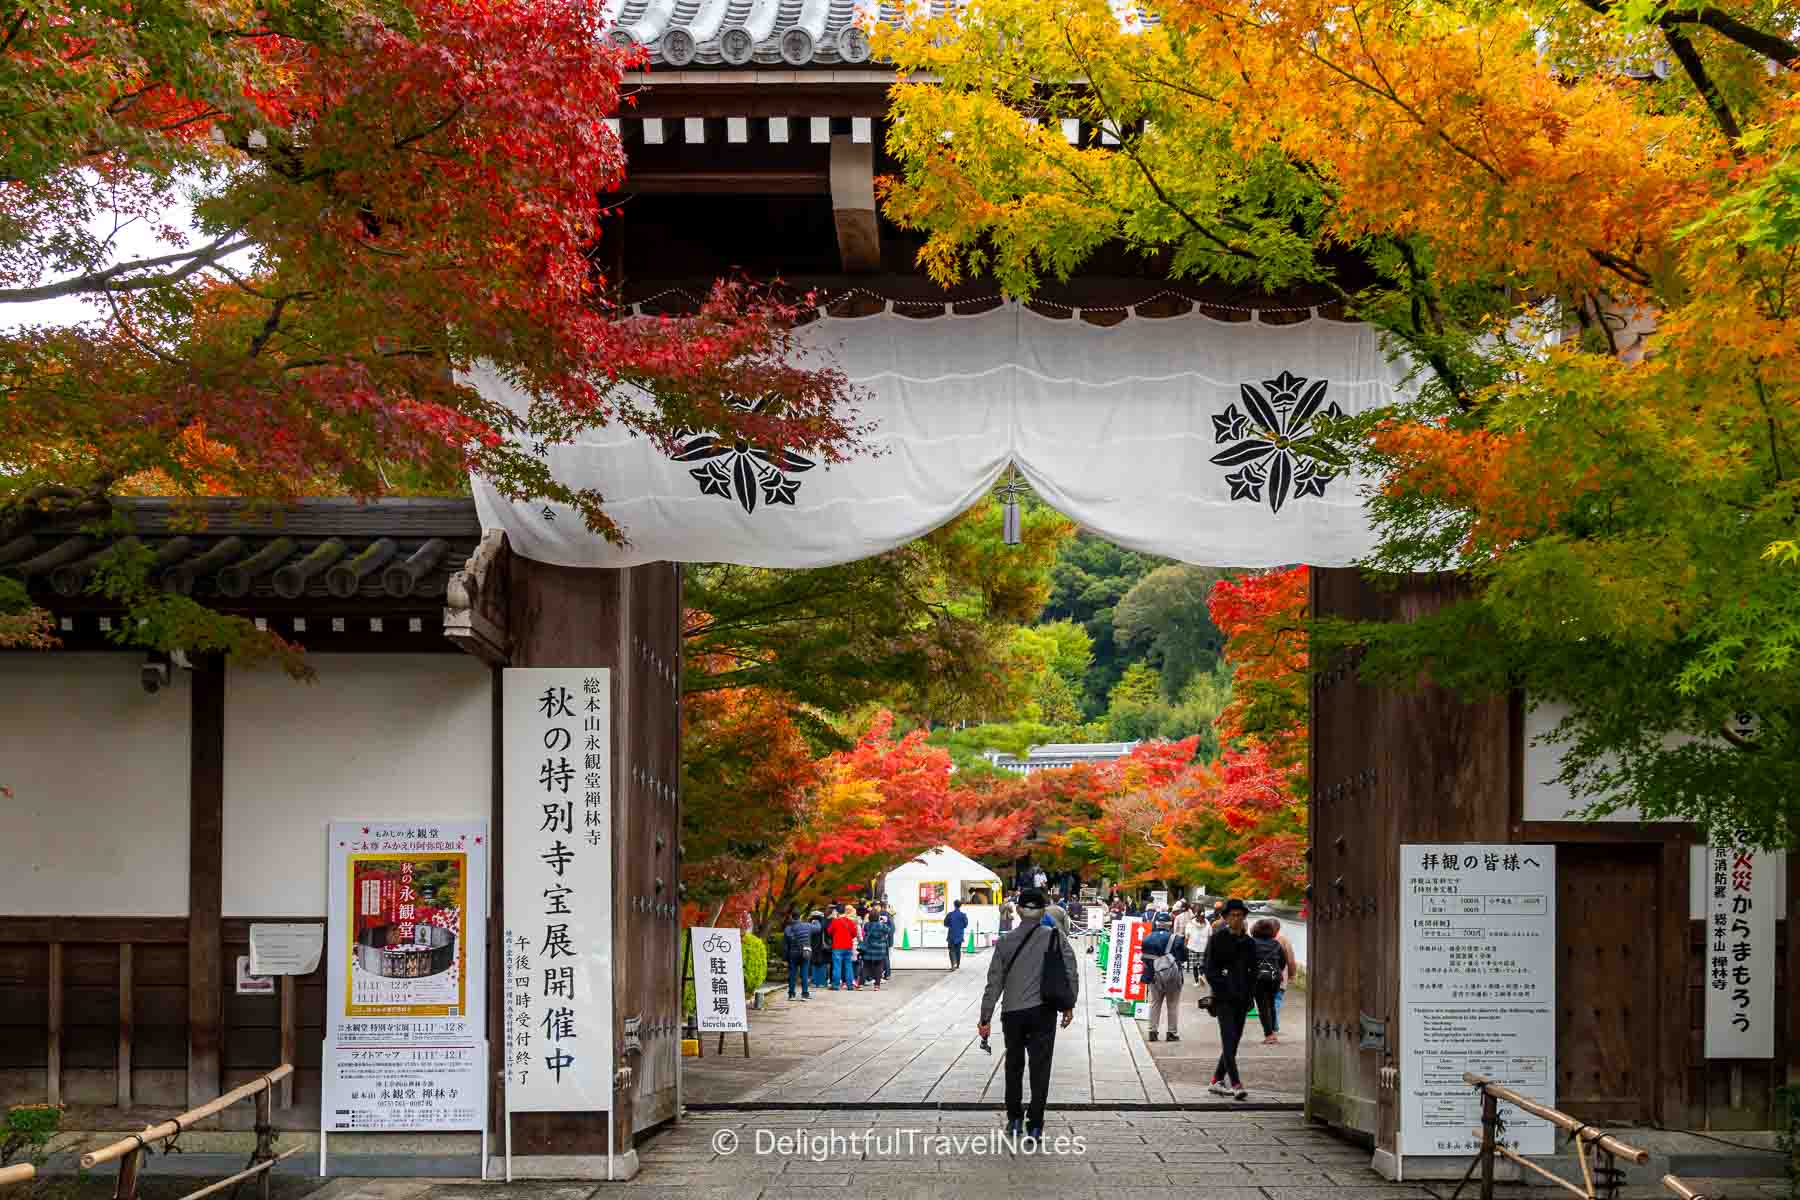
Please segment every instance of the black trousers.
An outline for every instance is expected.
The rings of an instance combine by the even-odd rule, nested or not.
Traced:
[[[963,942],[956,939],[951,939],[947,942],[950,964],[953,969],[959,967],[963,949]]]
[[[1053,1007],[1046,1004],[1035,1008],[1002,1013],[1001,1020],[1005,1051],[1005,1100],[1009,1120],[1024,1119],[1028,1128],[1042,1128],[1050,1079],[1058,1015]],[[1023,1103],[1023,1080],[1028,1063],[1030,1072],[1031,1098],[1028,1111]]]
[[[1214,1014],[1219,1024],[1222,1052],[1213,1075],[1214,1082],[1228,1081],[1235,1086],[1242,1086],[1236,1056],[1247,1018],[1247,1005],[1242,1001],[1226,999],[1215,995]]]
[[[1273,982],[1256,984],[1254,988],[1254,996],[1258,1014],[1265,1036],[1273,1036],[1276,1031],[1276,999],[1277,985]]]

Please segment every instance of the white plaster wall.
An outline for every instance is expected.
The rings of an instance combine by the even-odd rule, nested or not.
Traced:
[[[318,681],[304,685],[274,670],[230,670],[226,690],[223,907],[226,916],[323,916],[325,912],[325,827],[331,820],[405,818],[484,821],[492,816],[491,674],[486,666],[468,655],[310,654]]]
[[[1567,706],[1545,703],[1528,712],[1525,718],[1523,780],[1523,818],[1532,821],[1583,820],[1577,814],[1584,805],[1571,796],[1567,788],[1555,780],[1561,769],[1562,747],[1559,743],[1539,741],[1542,736],[1555,728],[1567,714]],[[1599,819],[1603,822],[1639,822],[1644,819],[1636,808],[1623,808]]]
[[[13,789],[10,798],[0,794],[0,915],[185,916],[188,910],[188,839],[191,694],[187,672],[173,670],[171,684],[152,696],[140,687],[141,654],[24,652],[0,655],[0,785]]]

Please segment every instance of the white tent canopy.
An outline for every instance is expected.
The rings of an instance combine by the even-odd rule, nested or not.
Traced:
[[[1043,501],[1124,547],[1217,566],[1348,565],[1374,548],[1364,503],[1369,480],[1325,468],[1301,450],[1321,420],[1390,404],[1405,388],[1407,367],[1388,358],[1371,326],[1314,317],[1290,325],[1221,322],[1199,313],[1158,319],[1134,317],[1107,329],[1008,304],[977,315],[914,319],[889,312],[861,318],[822,318],[795,333],[811,363],[840,365],[861,397],[857,420],[871,428],[868,453],[831,467],[800,450],[777,453],[695,432],[669,452],[618,426],[587,431],[574,443],[548,447],[551,472],[566,483],[599,490],[630,544],[613,546],[589,532],[570,508],[506,501],[478,477],[473,490],[484,526],[503,526],[516,553],[565,566],[620,567],[665,560],[808,568],[850,561],[890,550],[943,524],[978,501],[1013,463]],[[498,374],[479,368],[464,378],[490,400],[521,407],[526,399]]]
[[[909,932],[913,946],[943,946],[945,941],[943,919],[959,899],[980,944],[984,944],[998,932],[998,906],[1002,897],[1000,877],[979,862],[948,846],[940,846],[887,872],[884,897],[895,913],[897,938],[901,929]]]

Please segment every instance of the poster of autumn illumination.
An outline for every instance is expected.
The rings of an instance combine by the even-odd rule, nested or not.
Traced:
[[[344,881],[349,889],[348,945],[339,949],[350,957],[345,1015],[352,1017],[394,1016],[439,1017],[459,1015],[467,1009],[466,928],[464,897],[467,868],[467,854],[415,850],[396,853],[350,853]]]

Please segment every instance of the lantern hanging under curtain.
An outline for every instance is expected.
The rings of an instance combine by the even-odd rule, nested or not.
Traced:
[[[1003,545],[1020,545],[1022,541],[1022,520],[1019,500],[1030,489],[1014,469],[1005,483],[995,489],[1003,504]]]

